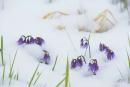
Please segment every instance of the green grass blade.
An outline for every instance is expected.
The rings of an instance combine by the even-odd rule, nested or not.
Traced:
[[[3,53],[4,55],[3,50],[3,36],[1,36],[1,57],[2,65],[4,65],[4,60]]]
[[[130,39],[128,34],[128,41],[130,47]]]
[[[37,80],[35,80],[33,85],[35,85],[39,79],[42,74],[41,72],[40,74],[38,74],[37,78],[35,79]]]
[[[11,77],[14,65],[17,53],[18,50],[16,50],[13,61],[10,67],[9,78]]]
[[[54,66],[53,66],[52,70],[53,72],[55,68],[57,63],[58,55],[55,60]]]
[[[2,79],[3,83],[4,82],[5,76],[5,64],[3,67]]]
[[[10,78],[9,85],[10,86],[14,75],[14,71],[12,71],[12,72],[9,78]]]
[[[127,51],[127,56],[128,60],[129,70],[130,68],[130,58],[128,53]]]
[[[37,72],[40,65],[39,63],[35,70],[29,82],[28,87],[30,87],[34,79]]]
[[[19,80],[19,73],[17,73],[16,80]]]
[[[65,81],[65,78],[64,78],[55,86],[58,87]]]
[[[68,87],[69,85],[69,62],[67,57],[66,71],[65,78],[65,87]]]

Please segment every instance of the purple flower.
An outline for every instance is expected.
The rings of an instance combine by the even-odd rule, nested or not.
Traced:
[[[43,61],[45,64],[49,64],[50,62],[50,56],[48,52],[49,51],[43,50],[44,54],[43,58],[41,59],[40,60],[41,64]]]
[[[33,44],[34,42],[34,38],[31,36],[27,36],[26,39],[26,44]]]
[[[108,60],[112,60],[113,59],[115,55],[113,51],[109,50],[107,53],[107,58]]]
[[[26,41],[26,37],[23,35],[19,38],[18,43],[19,45],[24,44]]]
[[[79,55],[77,59],[72,59],[71,64],[71,68],[73,69],[77,67],[82,67],[84,62],[86,63],[86,61],[84,57],[84,56],[81,55],[80,57]]]
[[[89,44],[89,42],[86,37],[83,37],[81,40],[80,46],[83,48],[88,48]]]
[[[100,51],[104,51],[106,47],[105,46],[104,44],[100,43],[99,48]]]
[[[89,63],[89,70],[94,74],[92,75],[96,75],[96,71],[97,72],[99,68],[97,62],[97,60],[95,59],[91,59]]]
[[[108,60],[112,60],[113,59],[115,55],[113,51],[108,47],[103,44],[100,43],[99,48],[100,51],[105,51],[106,55]]]
[[[77,60],[76,59],[72,59],[71,66],[72,69],[76,68],[77,64]]]
[[[40,37],[36,37],[35,39],[35,43],[41,46],[43,46],[41,45],[45,42],[44,39],[43,39]]]
[[[77,66],[82,67],[83,65],[83,61],[81,57],[79,56],[77,59]]]

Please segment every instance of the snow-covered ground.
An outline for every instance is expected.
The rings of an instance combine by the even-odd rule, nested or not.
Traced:
[[[13,59],[16,50],[18,49],[18,51],[15,62],[14,71],[19,74],[19,81],[12,81],[10,87],[27,87],[30,79],[32,75],[34,70],[39,62],[37,61],[36,56],[40,56],[41,48],[36,45],[30,45],[20,46],[16,44],[21,35],[31,35],[35,37],[39,36],[40,37],[44,38],[45,42],[45,46],[42,48],[48,51],[51,57],[51,62],[48,66],[43,63],[41,64],[38,70],[43,73],[42,74],[37,83],[34,87],[55,87],[62,78],[65,72],[65,69],[67,57],[69,58],[69,63],[71,63],[71,60],[75,58],[80,55],[84,54],[84,50],[80,48],[80,39],[83,37],[88,37],[90,32],[79,32],[78,30],[79,26],[88,27],[91,29],[88,31],[95,31],[95,27],[93,23],[94,18],[100,13],[106,9],[110,10],[116,19],[117,21],[113,27],[108,31],[100,33],[91,33],[90,43],[91,49],[92,58],[98,59],[99,69],[96,75],[88,75],[88,62],[81,68],[74,70],[70,69],[70,83],[71,87],[130,87],[130,85],[124,80],[119,81],[121,77],[120,71],[125,79],[127,79],[128,75],[128,63],[127,57],[126,50],[130,50],[128,43],[128,35],[130,31],[129,17],[127,11],[121,12],[119,4],[117,5],[113,5],[110,0],[55,0],[51,3],[48,2],[48,0],[0,0],[0,6],[2,6],[2,1],[4,1],[4,9],[0,9],[0,35],[3,35],[4,39],[4,58],[6,69],[5,67],[6,75],[8,78],[9,66]],[[104,43],[112,49],[115,53],[115,58],[111,61],[106,60],[106,56],[101,52],[99,50],[99,46],[100,42]],[[61,15],[63,16],[47,19],[42,19],[48,12],[52,12],[54,11],[60,11],[65,13],[68,15]],[[3,85],[0,79],[0,87],[8,87],[8,80],[6,77]],[[57,55],[58,55],[58,59],[55,71],[51,71],[53,66]],[[55,27],[58,25],[62,25],[65,26],[65,30],[59,30]],[[0,66],[0,77],[2,77],[2,66]],[[78,14],[78,10],[83,11],[83,14]],[[88,51],[87,53],[87,58],[89,59]],[[64,87],[63,85],[60,87]]]

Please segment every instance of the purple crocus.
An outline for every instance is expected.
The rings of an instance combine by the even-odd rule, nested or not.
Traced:
[[[84,56],[81,55],[80,57],[79,55],[77,59],[72,59],[71,64],[71,68],[73,69],[77,67],[82,67],[84,62],[86,63],[86,61],[84,57]]]
[[[21,45],[25,43],[26,41],[26,37],[23,35],[19,38],[18,43],[20,45]]]
[[[88,48],[89,44],[89,42],[86,37],[83,37],[81,40],[80,46],[83,48]]]
[[[34,38],[31,36],[27,36],[26,39],[26,44],[33,44],[34,42]]]
[[[50,56],[48,52],[49,51],[43,50],[44,54],[43,58],[41,59],[40,60],[41,64],[43,61],[45,64],[49,64],[50,62]]]
[[[113,59],[115,55],[113,51],[109,50],[107,53],[107,58],[108,60],[112,60]]]
[[[71,63],[71,67],[72,69],[76,68],[77,64],[77,60],[76,59],[72,59]]]
[[[43,46],[41,45],[45,42],[44,39],[43,39],[40,37],[36,37],[35,39],[35,43],[41,46]]]
[[[83,61],[81,57],[78,57],[77,60],[77,66],[82,67],[83,65]]]
[[[99,48],[99,49],[101,52],[105,50],[105,48],[106,48],[104,44],[100,43]]]
[[[100,51],[102,51],[100,52],[105,51],[106,55],[108,60],[112,60],[113,59],[115,55],[113,51],[107,46],[103,44],[100,43],[99,48]]]
[[[97,60],[95,59],[91,59],[89,63],[89,70],[94,74],[92,75],[96,75],[96,71],[97,72],[99,68],[97,62]]]

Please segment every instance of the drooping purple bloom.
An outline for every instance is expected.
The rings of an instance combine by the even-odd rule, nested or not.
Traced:
[[[77,67],[77,60],[76,59],[72,59],[71,64],[71,68],[73,69]]]
[[[36,37],[35,39],[35,43],[41,46],[42,46],[42,43],[43,45],[45,41],[43,41],[45,40],[40,37]]]
[[[48,52],[49,51],[43,50],[44,54],[43,58],[41,59],[40,60],[41,64],[43,61],[45,64],[49,64],[50,62],[50,56]]]
[[[31,36],[27,36],[26,39],[26,44],[33,44],[34,42],[34,38]]]
[[[78,57],[77,60],[77,66],[82,67],[83,65],[83,61],[81,57]]]
[[[92,75],[96,75],[96,73],[99,69],[98,64],[96,59],[91,59],[89,63],[89,70],[94,74]]]
[[[107,53],[107,58],[108,60],[112,60],[113,59],[115,55],[113,51],[109,50]]]
[[[104,44],[100,43],[99,48],[100,51],[104,51],[106,47],[105,46]]]
[[[26,37],[23,35],[19,38],[18,43],[19,45],[24,44],[26,41]]]
[[[89,42],[86,37],[83,37],[81,40],[80,46],[83,48],[88,48],[89,44]]]
[[[100,51],[105,51],[106,55],[108,60],[112,60],[113,59],[115,55],[113,51],[107,46],[103,44],[100,43],[99,48]]]
[[[71,64],[71,68],[73,69],[77,67],[82,67],[84,63],[86,63],[85,57],[81,55],[82,56],[78,56],[77,59],[72,59]]]

